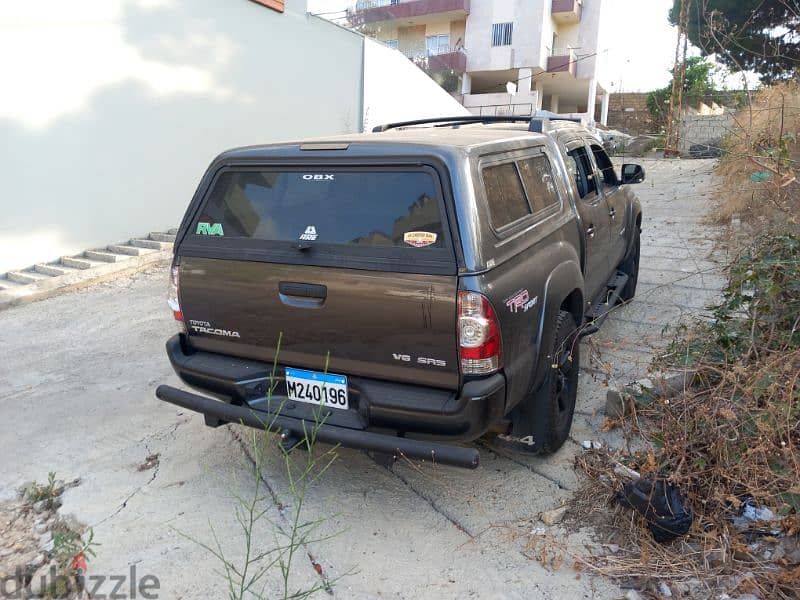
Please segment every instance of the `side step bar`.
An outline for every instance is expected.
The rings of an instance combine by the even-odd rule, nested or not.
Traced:
[[[429,461],[433,463],[471,469],[477,468],[479,463],[479,453],[476,449],[449,445],[329,425],[324,424],[318,425],[316,439],[327,444],[365,450],[413,459]],[[305,439],[306,433],[316,426],[313,422],[257,411],[245,406],[229,404],[165,385],[160,385],[154,394],[161,400],[202,414],[213,419],[242,424],[253,428],[287,432],[301,439]]]
[[[586,316],[587,324],[584,329],[585,333],[580,334],[582,338],[597,332],[610,313],[618,304],[621,299],[620,293],[627,283],[629,278],[625,273],[618,272],[607,282],[605,291],[600,297],[591,307]]]

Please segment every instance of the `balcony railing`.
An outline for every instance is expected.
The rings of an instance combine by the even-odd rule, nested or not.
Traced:
[[[385,0],[359,0],[355,5],[347,11],[348,21],[354,26],[391,21],[401,19],[405,20],[442,13],[452,13],[449,17],[454,18],[464,17],[470,13],[470,0],[417,0],[407,1]]]
[[[554,48],[548,49],[547,68],[547,72],[552,73],[560,73],[564,72],[569,73],[574,77],[577,71],[576,65],[577,59],[575,52],[572,48]]]
[[[423,70],[433,72],[449,70],[453,70],[459,73],[466,73],[466,55],[463,48],[455,48],[441,45],[433,48],[417,48],[403,51],[403,54]]]
[[[581,20],[582,6],[582,0],[552,0],[552,10],[551,10],[553,19],[560,23],[577,23]]]

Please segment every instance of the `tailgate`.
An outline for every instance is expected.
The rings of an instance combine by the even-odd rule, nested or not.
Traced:
[[[279,364],[314,370],[455,389],[459,382],[456,325],[457,270],[438,177],[433,168],[394,167],[302,169],[290,168],[228,168],[217,175],[176,250],[180,271],[180,301],[191,345],[198,349],[273,362],[280,336]]]

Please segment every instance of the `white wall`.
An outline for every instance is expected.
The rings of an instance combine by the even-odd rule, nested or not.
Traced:
[[[466,46],[468,55],[467,72],[486,71],[525,67],[544,67],[546,63],[545,47],[549,47],[552,40],[552,25],[550,17],[550,0],[471,0],[466,32]],[[514,27],[511,46],[501,47],[492,47],[491,43],[493,23],[514,22]]]
[[[599,41],[602,13],[602,0],[584,0],[581,19],[579,27],[577,45],[580,49],[576,51],[580,60],[576,65],[578,78],[588,79],[595,78],[602,82],[604,76],[602,67],[607,63],[607,49],[599,47]]]
[[[305,0],[288,0],[284,15],[247,0],[84,0],[75,3],[61,0],[6,0],[0,3],[0,174],[4,183],[0,201],[0,274],[8,270],[177,225],[207,164],[222,149],[240,145],[360,130],[363,37],[305,14]]]
[[[369,132],[374,126],[395,121],[410,120],[430,117],[466,115],[470,114],[464,107],[399,52],[371,39],[365,39],[364,54],[364,129]]]

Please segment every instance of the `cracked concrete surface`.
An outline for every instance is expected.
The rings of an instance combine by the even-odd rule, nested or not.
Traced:
[[[242,552],[234,536],[233,494],[252,491],[253,475],[247,445],[239,442],[240,427],[205,428],[201,417],[156,400],[153,393],[159,383],[178,385],[162,349],[174,329],[165,306],[166,270],[156,269],[0,313],[0,394],[1,496],[10,496],[14,485],[29,479],[44,480],[51,469],[64,478],[81,477],[82,485],[65,493],[63,511],[94,527],[100,546],[89,572],[125,575],[133,564],[139,573],[159,576],[162,598],[212,598],[226,595],[214,558],[184,536],[210,542],[212,523],[227,553]],[[554,456],[542,458],[506,453],[480,440],[481,466],[477,471],[424,467],[400,463],[388,471],[363,452],[345,449],[307,499],[306,518],[329,516],[322,532],[340,535],[308,546],[293,572],[294,587],[311,587],[322,576],[336,582],[330,595],[341,598],[614,598],[622,595],[614,585],[564,567],[551,572],[530,557],[526,547],[538,513],[555,508],[581,483],[572,466],[582,440],[605,439],[599,431],[606,388],[643,376],[654,350],[664,345],[662,327],[699,313],[716,296],[724,282],[712,251],[714,230],[700,222],[709,199],[711,161],[644,161],[649,177],[637,190],[644,207],[643,258],[637,300],[615,312],[584,348],[578,407],[570,441]],[[276,447],[268,455],[263,477],[277,503],[288,502],[287,482]],[[588,533],[565,531],[556,526],[550,530],[579,553]],[[265,523],[254,536],[261,548],[271,544],[272,534]],[[158,453],[158,467],[140,470],[136,467]],[[268,589],[278,589],[276,573],[268,582]]]

